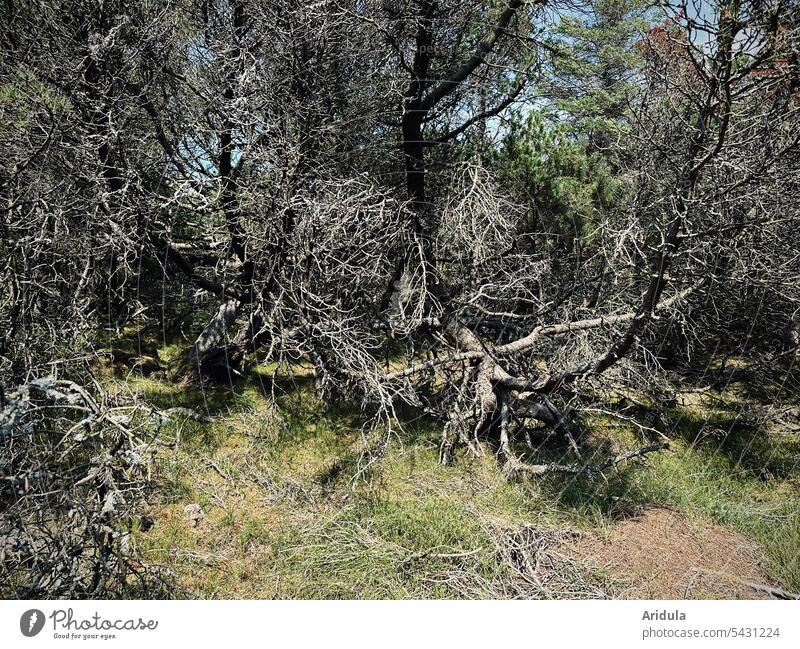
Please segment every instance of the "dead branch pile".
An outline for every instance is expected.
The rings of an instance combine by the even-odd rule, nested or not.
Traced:
[[[90,392],[73,382],[45,376],[0,394],[0,590],[6,598],[66,598],[144,596],[168,593],[166,576],[140,562],[131,535],[147,487],[155,424],[140,407],[116,402],[106,394]]]

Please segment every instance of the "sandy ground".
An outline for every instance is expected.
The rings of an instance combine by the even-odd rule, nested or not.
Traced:
[[[766,593],[748,586],[747,581],[771,586],[758,560],[758,548],[743,536],[713,524],[700,527],[689,521],[683,514],[664,508],[652,508],[617,523],[607,537],[583,536],[569,543],[566,551],[574,557],[594,564],[617,583],[619,597],[657,599],[761,599],[770,597]]]

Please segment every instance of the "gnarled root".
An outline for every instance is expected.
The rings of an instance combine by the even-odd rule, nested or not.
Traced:
[[[552,473],[593,476],[600,475],[619,464],[670,448],[667,440],[609,457],[597,464],[589,464],[584,461],[566,418],[546,396],[540,395],[533,402],[530,392],[512,396],[511,391],[491,379],[495,367],[493,361],[485,357],[465,373],[448,415],[448,420],[444,428],[440,450],[440,464],[450,464],[457,446],[468,448],[475,455],[482,455],[481,444],[488,441],[495,448],[505,477],[510,480],[526,476],[540,476]],[[512,423],[534,418],[551,428],[553,434],[567,441],[576,460],[572,463],[552,463],[532,464],[519,459],[512,447]]]

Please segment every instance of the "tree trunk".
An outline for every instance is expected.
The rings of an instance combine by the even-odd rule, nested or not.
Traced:
[[[240,301],[235,298],[228,298],[220,306],[217,313],[200,334],[186,356],[184,366],[180,371],[190,378],[202,381],[208,378],[217,380],[225,378],[232,380],[233,373],[224,358],[224,354],[220,355],[220,350],[226,350],[224,344],[227,333],[240,313],[242,306]]]

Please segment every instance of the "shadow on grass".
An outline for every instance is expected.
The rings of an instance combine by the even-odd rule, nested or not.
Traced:
[[[585,519],[599,525],[635,515],[647,503],[639,498],[634,479],[638,471],[647,470],[646,464],[650,462],[650,455],[608,469],[602,475],[585,473],[581,474],[555,473],[537,478],[542,493],[561,510],[577,520]],[[609,439],[602,439],[596,442],[584,442],[580,448],[582,459],[581,464],[597,465],[618,452]],[[567,449],[541,449],[536,461],[542,463],[577,464],[574,455]]]
[[[687,409],[677,408],[667,415],[668,433],[671,438],[683,440],[691,449],[723,459],[732,473],[745,472],[749,477],[764,481],[772,479],[789,479],[797,475],[800,462],[800,435],[783,435],[772,433],[763,422],[741,410],[717,411],[701,414]]]

